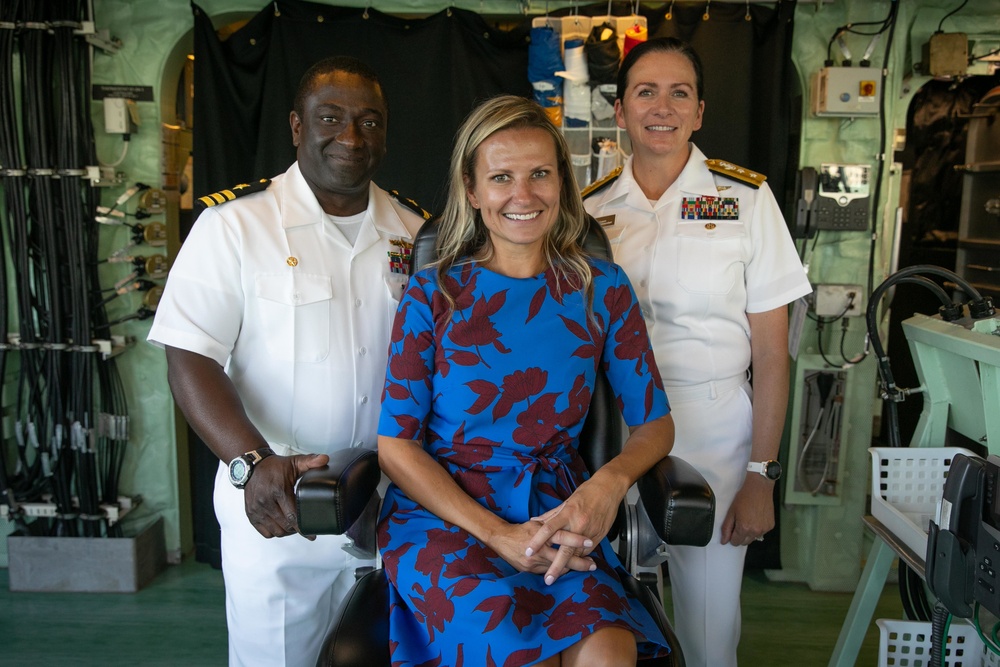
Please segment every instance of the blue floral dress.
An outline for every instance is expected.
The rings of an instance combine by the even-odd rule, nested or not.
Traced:
[[[592,259],[595,321],[589,321],[584,294],[549,271],[528,279],[509,278],[471,262],[454,268],[446,275],[446,287],[457,301],[451,318],[432,269],[419,271],[410,279],[393,326],[379,431],[381,435],[422,441],[425,449],[470,496],[511,523],[521,523],[561,504],[588,475],[576,448],[599,366],[603,364],[627,424],[635,426],[660,417],[669,410],[636,297],[624,272],[615,264]],[[569,572],[547,587],[541,574],[519,572],[468,532],[433,515],[390,484],[379,521],[378,541],[390,587],[390,645],[393,665],[504,666],[528,665],[556,654],[605,626],[625,627],[636,635],[640,658],[670,653],[662,634],[641,603],[625,595],[620,578],[627,576],[606,538],[592,554],[598,568],[592,572]]]

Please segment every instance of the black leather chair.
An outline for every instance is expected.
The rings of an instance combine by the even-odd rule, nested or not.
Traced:
[[[629,592],[643,604],[660,625],[673,651],[668,658],[642,662],[645,666],[683,667],[683,653],[665,614],[655,584],[655,573],[640,573],[640,568],[656,567],[666,559],[663,547],[667,544],[704,546],[711,538],[715,512],[715,496],[706,481],[689,463],[669,455],[638,481],[639,503],[624,503],[609,538],[618,540],[618,554],[624,566],[634,575],[624,581]],[[381,476],[375,451],[351,448],[334,454],[328,467],[307,472],[296,487],[300,529],[306,534],[347,534],[354,543],[345,548],[359,557],[376,558],[375,529],[379,499],[377,491]],[[388,629],[388,601],[387,580],[381,568],[360,573],[332,626],[317,665],[343,667],[390,667]],[[580,451],[590,471],[596,470],[622,450],[623,421],[606,378],[599,373],[588,417],[581,434]],[[427,221],[415,239],[414,270],[426,265],[435,255],[436,221]],[[582,244],[594,255],[611,257],[607,237],[593,218]]]

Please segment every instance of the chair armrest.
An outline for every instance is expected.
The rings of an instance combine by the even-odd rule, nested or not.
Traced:
[[[704,477],[689,463],[675,456],[667,456],[659,462],[639,480],[638,487],[644,508],[656,532],[666,544],[676,545],[706,546],[711,539],[714,527],[715,509],[715,498],[714,493]]]
[[[351,448],[332,452],[328,466],[310,470],[302,475],[296,487],[296,500],[300,530],[307,535],[330,534],[344,534],[363,513],[371,498],[377,491],[381,476],[376,451],[362,448]]]

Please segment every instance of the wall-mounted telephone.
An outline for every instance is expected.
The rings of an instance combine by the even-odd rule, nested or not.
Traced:
[[[869,207],[871,165],[823,163],[818,170],[812,167],[803,168],[799,174],[799,198],[793,235],[798,238],[812,237],[816,230],[865,231],[869,230]]]
[[[1000,474],[1000,457],[992,455],[986,460],[957,453],[952,462],[944,488],[938,523],[930,522],[925,567],[925,577],[931,591],[954,616],[968,618],[973,615],[973,603],[977,602],[995,615],[1000,615]]]

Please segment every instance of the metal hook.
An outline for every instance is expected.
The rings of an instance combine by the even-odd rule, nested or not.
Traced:
[[[667,12],[664,16],[665,20],[671,20],[672,18],[672,13],[674,2],[674,0],[671,0],[670,5],[668,8]]]
[[[369,15],[368,11],[370,6],[370,2],[366,2],[366,3],[362,16],[362,18],[366,20],[369,19]]]
[[[274,14],[276,17],[280,17],[280,11],[278,7],[277,0],[274,0],[273,4],[274,10]]]
[[[750,0],[746,0],[746,12],[745,17],[744,17],[747,22],[751,21],[752,19],[750,12]]]
[[[704,13],[702,17],[702,21],[706,21],[710,20],[710,16],[709,12],[710,8],[711,0],[707,0],[707,1]]]

